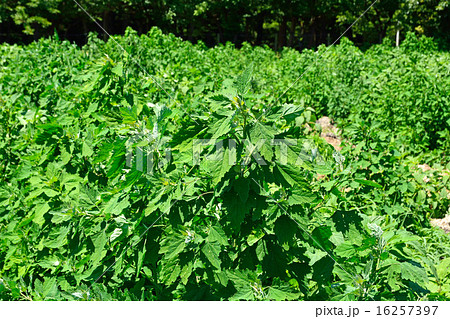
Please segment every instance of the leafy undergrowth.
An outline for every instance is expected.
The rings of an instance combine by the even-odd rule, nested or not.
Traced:
[[[443,217],[448,210],[450,185],[447,158],[449,151],[449,53],[437,52],[431,39],[410,37],[396,50],[384,43],[363,53],[347,40],[326,52],[316,64],[316,58],[325,50],[298,52],[286,49],[279,55],[268,49],[245,45],[238,51],[230,45],[207,49],[201,44],[193,45],[154,29],[148,35],[139,37],[130,29],[126,36],[114,38],[129,52],[124,55],[112,40],[105,43],[93,37],[83,49],[56,39],[41,40],[26,47],[2,45],[0,65],[0,298],[6,300],[447,300],[450,296],[450,239],[445,233],[430,227],[429,217]],[[339,153],[320,137],[320,128],[315,125],[318,115],[331,114],[344,129],[342,149]],[[282,94],[309,65],[309,70],[286,94]],[[426,161],[433,167],[433,174],[416,168]]]

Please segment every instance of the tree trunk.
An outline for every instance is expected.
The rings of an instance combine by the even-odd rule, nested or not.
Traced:
[[[283,18],[280,24],[278,36],[278,47],[281,48],[285,46],[286,44],[287,25],[287,17],[285,16],[283,16]]]
[[[104,12],[103,17],[103,29],[106,30],[107,33],[111,34],[110,25],[110,11],[108,10]],[[108,37],[108,36],[105,32],[103,35],[104,41],[107,41]]]
[[[244,30],[245,36],[245,41],[248,42],[250,41],[250,36],[248,19],[244,19],[245,27],[245,32]]]
[[[289,47],[293,47],[295,39],[295,32],[297,24],[297,18],[293,16],[294,17],[291,17],[289,33],[289,40],[288,45]]]
[[[313,16],[310,20],[310,35],[309,48],[315,47],[317,42],[317,37],[315,23],[316,25],[315,20]]]
[[[264,18],[265,14],[262,12],[256,16],[256,39],[255,43],[256,45],[260,45],[262,44],[263,36],[263,30]]]
[[[379,41],[380,45],[382,43],[384,38],[385,38],[387,34],[387,30],[388,26],[387,23],[385,26],[381,26],[379,35],[380,35]]]
[[[87,18],[83,18],[82,20],[83,32],[85,35],[86,37],[89,31],[86,19]]]
[[[190,22],[188,26],[188,37],[187,37],[190,42],[194,41],[193,40],[194,30],[194,23],[192,22]]]
[[[86,18],[82,18],[83,36],[84,34],[83,40],[76,39],[76,41],[85,42],[87,42],[89,30],[87,20],[86,22]],[[68,37],[68,33],[70,29],[70,25],[66,30],[66,38]]]

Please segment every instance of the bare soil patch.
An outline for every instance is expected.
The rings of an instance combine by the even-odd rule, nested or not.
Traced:
[[[321,132],[320,136],[325,139],[325,141],[333,146],[336,150],[340,151],[343,148],[340,146],[342,141],[341,137],[341,133],[339,129],[335,126],[333,121],[330,117],[323,116],[315,122],[321,126]]]
[[[432,226],[437,227],[443,229],[446,233],[450,233],[450,215],[448,215],[444,218],[440,219],[431,219],[430,222]]]

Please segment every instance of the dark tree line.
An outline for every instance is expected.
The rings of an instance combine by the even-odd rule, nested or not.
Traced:
[[[372,4],[373,0],[213,0],[109,0],[77,0],[110,34],[120,34],[129,26],[141,33],[145,33],[153,26],[157,26],[166,32],[170,32],[192,41],[202,40],[208,45],[230,41],[238,45],[245,41],[259,45],[266,44],[276,48],[287,46],[299,48],[314,47],[322,43],[330,43],[335,39],[347,28]],[[26,42],[58,32],[60,37],[81,43],[86,42],[86,36],[90,31],[103,32],[76,4],[74,0],[0,0],[0,41],[17,42]],[[346,36],[359,44],[380,42],[386,37],[395,38],[411,31],[440,39],[443,44],[450,42],[450,0],[379,0],[352,28]]]

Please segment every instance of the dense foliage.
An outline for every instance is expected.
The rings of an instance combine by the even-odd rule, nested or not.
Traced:
[[[309,48],[333,41],[339,36],[365,12],[347,34],[359,44],[378,43],[385,37],[395,38],[398,31],[402,40],[408,31],[438,38],[447,46],[450,42],[450,11],[449,0],[295,0],[219,0],[157,0],[68,0],[1,0],[0,5],[0,41],[27,41],[52,34],[55,29],[63,37],[83,44],[88,31],[104,33],[90,17],[94,18],[109,34],[122,34],[128,26],[146,34],[152,26],[157,26],[166,32],[170,32],[192,41],[202,40],[209,45],[231,41],[236,44],[247,42],[258,45],[267,44],[276,48],[286,46],[298,48]]]
[[[105,43],[92,36],[87,45],[81,48],[56,38],[42,39],[27,46],[0,45],[0,300],[174,300],[445,300],[450,298],[450,239],[443,231],[430,227],[429,217],[444,217],[449,206],[450,54],[437,51],[432,40],[409,35],[400,48],[392,48],[388,43],[375,46],[363,53],[345,38],[338,46],[299,53],[288,48],[278,54],[266,48],[244,45],[239,51],[230,44],[209,49],[154,30],[140,37],[132,30]],[[321,138],[317,118],[322,115],[332,116],[343,130],[343,147],[339,152]],[[424,173],[418,164],[428,163],[432,168]]]

